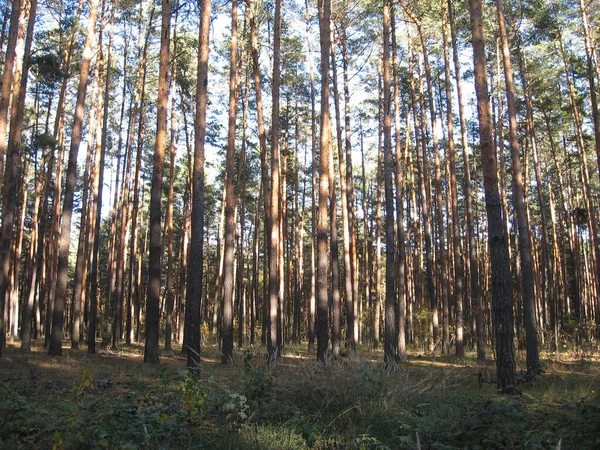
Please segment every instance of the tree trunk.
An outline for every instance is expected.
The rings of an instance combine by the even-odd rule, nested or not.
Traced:
[[[177,154],[177,140],[178,128],[176,125],[177,120],[175,115],[176,71],[177,65],[176,61],[177,49],[177,12],[173,32],[173,52],[174,56],[171,69],[171,115],[169,163],[169,179],[166,223],[167,245],[167,273],[166,296],[165,337],[165,350],[172,351],[172,340],[174,319],[173,314],[175,302],[175,296],[173,279],[174,275],[174,251],[173,247],[174,217],[174,197],[175,165]]]
[[[148,266],[149,274],[146,309],[146,328],[144,362],[152,364],[159,363],[159,323],[160,315],[159,310],[162,250],[161,227],[161,200],[162,182],[167,134],[167,109],[169,93],[170,29],[171,0],[162,0],[162,14],[161,37],[157,110],[157,125],[151,189],[149,228],[150,236],[150,249]]]
[[[531,250],[531,242],[525,202],[525,194],[523,184],[523,178],[520,161],[520,153],[516,113],[516,103],[513,79],[503,5],[503,0],[496,0],[496,5],[501,39],[509,123],[510,142],[512,165],[514,206],[516,211],[518,226],[519,250],[522,278],[524,315],[527,345],[527,369],[528,375],[533,376],[540,372],[536,318],[535,313],[534,280],[534,274]]]
[[[316,332],[317,336],[317,359],[324,365],[327,361],[328,339],[328,272],[329,266],[327,246],[328,214],[328,205],[330,185],[330,156],[332,144],[331,139],[331,123],[329,103],[329,65],[331,4],[330,0],[318,0],[318,6],[320,33],[321,65],[321,117],[320,140],[320,163],[317,244],[317,286],[316,290],[317,304]]]
[[[445,79],[446,109],[448,132],[448,155],[449,163],[452,227],[454,274],[454,283],[455,283],[453,303],[456,309],[456,354],[458,358],[464,358],[463,321],[463,260],[461,238],[461,230],[458,209],[458,198],[455,153],[454,130],[452,103],[452,96],[449,51],[447,35],[447,14],[452,5],[444,0],[442,0],[442,25]]]
[[[207,99],[210,19],[212,5],[211,0],[206,0],[201,4],[200,19],[198,65],[197,84],[195,134],[192,186],[191,235],[190,249],[188,263],[188,281],[185,316],[188,352],[187,350],[187,368],[200,374],[200,341],[201,309],[204,249],[204,173]]]
[[[386,279],[385,302],[385,339],[384,360],[388,368],[392,368],[398,362],[397,346],[398,340],[396,323],[395,260],[394,201],[393,182],[394,166],[392,153],[391,130],[391,86],[390,63],[390,31],[391,23],[390,4],[389,0],[384,0],[383,9],[383,128],[384,137],[383,146],[385,172],[385,214],[386,242]]]
[[[235,175],[235,149],[237,102],[237,17],[238,13],[237,0],[232,0],[229,84],[229,117],[226,162],[225,191],[225,217],[223,283],[223,307],[221,333],[222,341],[222,351],[221,360],[223,364],[233,363],[233,307],[234,285],[235,243],[235,195],[234,191]]]
[[[462,94],[462,82],[460,72],[459,56],[457,47],[453,8],[451,0],[448,0],[448,13],[453,51],[454,76],[456,81],[461,133],[461,141],[464,170],[464,191],[466,211],[468,252],[470,285],[471,309],[470,314],[475,316],[477,359],[480,363],[485,361],[485,348],[484,319],[481,298],[481,292],[479,276],[479,269],[477,259],[477,250],[473,211],[473,202],[471,184],[471,173],[469,149],[467,139],[467,129]]]
[[[397,162],[394,164],[395,172],[396,194],[397,248],[396,259],[397,295],[396,312],[397,332],[398,336],[397,345],[398,356],[402,358],[406,357],[406,286],[405,282],[406,276],[406,243],[404,225],[404,208],[405,178],[402,172],[406,167],[406,158],[408,151],[410,129],[407,112],[406,142],[404,155],[402,156],[400,114],[400,93],[399,70],[396,36],[396,22],[395,9],[391,8],[391,37],[393,65],[394,101],[395,157]]]
[[[330,155],[330,232],[331,238],[330,242],[331,262],[332,266],[331,273],[331,307],[332,325],[331,333],[332,353],[333,357],[339,357],[341,336],[341,311],[339,250],[337,224],[337,205],[335,189],[335,165],[332,151]],[[352,296],[351,285],[351,280],[349,258],[349,238],[346,233],[348,228],[347,205],[347,200],[345,186],[345,164],[343,154],[341,120],[337,74],[337,67],[335,59],[335,44],[331,41],[331,63],[334,106],[335,110],[336,120],[337,150],[338,148],[342,207],[342,215],[345,274],[345,291],[348,304],[348,310],[352,310],[351,303]]]
[[[349,76],[347,39],[345,23],[340,31],[342,32],[341,41],[343,70],[344,92],[344,97],[345,157],[346,166],[345,173],[346,178],[345,185],[347,199],[348,219],[348,226],[350,261],[350,278],[352,293],[351,300],[348,304],[348,349],[354,352],[359,338],[359,326],[360,322],[358,312],[359,298],[358,273],[357,240],[355,231],[354,196],[354,187],[352,159],[352,143],[351,139],[352,133],[351,124]],[[340,156],[340,165],[342,160]]]
[[[70,146],[63,203],[56,283],[56,288],[52,322],[52,329],[48,352],[49,356],[61,356],[64,318],[64,310],[66,302],[69,248],[71,223],[76,177],[77,156],[81,142],[84,107],[89,75],[96,21],[98,13],[98,0],[91,0],[87,29],[87,34],[79,77],[79,85],[77,93],[77,99]]]
[[[10,24],[6,53],[4,61],[4,69],[2,81],[2,86],[0,94],[0,180],[2,180],[4,175],[4,164],[6,145],[6,137],[8,126],[8,117],[11,94],[11,90],[13,86],[13,69],[16,57],[16,48],[19,29],[19,20],[21,12],[22,0],[13,0],[11,13]],[[4,348],[4,317],[0,318],[0,348]],[[0,297],[0,302],[5,302],[2,297]],[[0,311],[3,311],[3,303],[1,303],[2,308]],[[5,289],[0,285],[0,290]]]
[[[507,236],[504,231],[502,216],[502,206],[498,190],[497,165],[497,157],[493,141],[486,63],[485,46],[483,34],[482,5],[480,0],[469,0],[473,49],[474,53],[475,79],[479,124],[479,129],[487,215],[491,269],[492,269],[492,302],[494,313],[497,379],[498,389],[504,393],[512,393],[518,391],[517,384],[513,337],[514,338],[511,286]]]
[[[282,0],[276,0],[275,4],[274,33],[273,43],[274,47],[273,54],[272,104],[271,143],[272,147],[271,158],[271,195],[270,208],[271,224],[269,248],[269,299],[267,345],[269,363],[275,363],[279,358],[282,343],[279,340],[278,325],[280,318],[279,312],[280,304],[279,292],[280,276],[279,268],[280,210],[280,156],[279,147],[280,115],[279,96],[281,64],[280,59],[281,31],[282,22],[281,18]]]

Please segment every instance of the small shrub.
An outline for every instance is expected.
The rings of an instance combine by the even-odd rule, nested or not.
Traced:
[[[192,422],[198,422],[203,418],[206,401],[208,394],[208,387],[216,383],[213,377],[206,379],[200,379],[189,371],[184,373],[184,378],[180,385],[180,389],[183,394],[184,407],[187,412],[189,420]]]

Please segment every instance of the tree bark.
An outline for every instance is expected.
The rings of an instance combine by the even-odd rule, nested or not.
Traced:
[[[87,33],[82,62],[79,77],[79,85],[77,93],[77,99],[70,146],[63,203],[56,282],[56,288],[52,324],[52,329],[48,352],[49,356],[61,356],[64,318],[64,310],[66,302],[69,248],[71,223],[76,177],[77,156],[81,142],[84,108],[88,82],[97,15],[98,15],[98,0],[91,0],[87,29]]]
[[[463,281],[464,277],[460,222],[458,210],[458,196],[456,170],[453,114],[452,101],[451,76],[450,69],[449,50],[447,34],[447,20],[448,12],[452,6],[449,2],[442,0],[442,26],[445,78],[446,110],[446,117],[448,129],[448,152],[450,180],[451,213],[452,219],[452,230],[454,269],[454,296],[453,303],[456,309],[456,355],[459,359],[464,357],[463,298]]]
[[[210,18],[212,6],[211,0],[206,0],[201,5],[199,39],[196,110],[194,153],[193,164],[191,226],[191,238],[188,265],[188,281],[185,316],[187,340],[187,368],[200,375],[200,345],[201,305],[204,269],[203,261],[204,257],[204,174],[207,100],[208,88],[208,69]]]
[[[150,243],[150,249],[148,267],[148,282],[146,306],[146,329],[144,363],[159,364],[159,324],[160,314],[159,310],[160,292],[162,248],[161,227],[161,195],[163,180],[164,158],[166,149],[167,129],[167,109],[169,93],[169,73],[170,53],[169,49],[170,37],[170,24],[171,0],[162,0],[162,15],[160,56],[159,69],[159,84],[157,104],[157,125],[152,178],[149,221]]]
[[[475,81],[479,127],[486,209],[488,220],[488,227],[490,258],[492,273],[492,302],[494,313],[494,328],[496,352],[497,384],[500,391],[504,393],[518,392],[513,337],[514,337],[511,286],[507,236],[504,231],[502,216],[502,206],[498,190],[497,165],[497,157],[493,141],[486,63],[485,46],[483,34],[482,5],[480,0],[469,0],[472,37],[472,44],[474,53]]]
[[[280,318],[279,311],[281,298],[279,294],[280,284],[279,257],[280,221],[281,217],[280,208],[280,158],[279,143],[280,121],[280,100],[279,95],[281,66],[280,57],[281,35],[282,22],[281,18],[282,0],[276,0],[275,5],[274,31],[273,44],[272,112],[271,135],[271,192],[270,209],[271,223],[269,247],[269,296],[267,346],[269,363],[274,363],[279,359],[282,343],[279,339],[278,326]]]
[[[235,195],[234,191],[235,175],[235,148],[237,105],[237,19],[238,13],[237,0],[232,0],[229,81],[229,116],[226,161],[225,194],[225,217],[223,282],[223,305],[221,335],[222,339],[221,360],[223,364],[233,363],[233,306],[234,284],[235,246]]]
[[[396,323],[395,262],[394,198],[393,186],[394,166],[392,154],[391,129],[391,86],[390,63],[390,31],[391,23],[390,4],[389,0],[384,0],[383,9],[383,128],[384,137],[383,146],[385,172],[385,217],[386,239],[386,279],[385,302],[385,324],[384,361],[390,370],[398,362],[397,346],[398,340]]]
[[[320,163],[317,238],[317,286],[316,290],[317,304],[316,330],[317,338],[317,359],[323,364],[327,364],[328,339],[328,272],[329,266],[327,242],[328,220],[328,205],[330,185],[330,156],[332,144],[331,139],[331,122],[329,102],[330,91],[329,86],[329,65],[331,4],[331,0],[318,0],[318,10],[320,31],[321,67],[321,117],[320,140]]]

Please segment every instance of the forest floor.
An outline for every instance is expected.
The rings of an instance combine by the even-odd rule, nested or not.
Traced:
[[[323,367],[302,347],[287,347],[279,365],[269,370],[260,348],[255,353],[236,351],[234,365],[223,366],[217,346],[203,347],[201,380],[185,372],[185,360],[178,350],[162,354],[160,365],[143,365],[143,346],[124,346],[117,352],[106,350],[90,357],[85,350],[64,349],[62,358],[50,357],[40,345],[27,355],[20,353],[17,344],[9,344],[0,362],[0,449],[188,449],[399,449],[403,448],[444,449],[555,449],[560,441],[563,449],[600,449],[600,359],[598,354],[560,355],[560,361],[543,359],[545,373],[534,381],[521,381],[521,396],[506,396],[497,394],[493,361],[482,367],[473,360],[413,353],[391,373],[383,369],[381,352],[360,349],[359,353]]]

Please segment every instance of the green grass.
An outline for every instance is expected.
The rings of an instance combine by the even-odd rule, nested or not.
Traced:
[[[501,396],[496,392],[493,363],[481,368],[469,357],[459,361],[454,358],[412,355],[393,372],[384,371],[380,353],[365,350],[325,367],[315,361],[300,347],[288,348],[280,364],[272,369],[264,367],[264,355],[236,352],[235,365],[220,365],[218,348],[204,348],[202,380],[198,381],[183,370],[186,361],[176,352],[162,356],[160,366],[149,366],[142,363],[140,346],[128,346],[120,354],[106,352],[88,357],[84,351],[65,350],[65,357],[49,358],[41,347],[26,356],[10,345],[0,363],[0,448],[130,449],[195,448],[220,449],[415,449],[417,436],[423,449],[555,449],[560,439],[564,449],[600,449],[600,364],[593,355],[571,360],[564,354],[561,363],[545,360],[546,373],[535,381],[521,384],[522,396]]]

